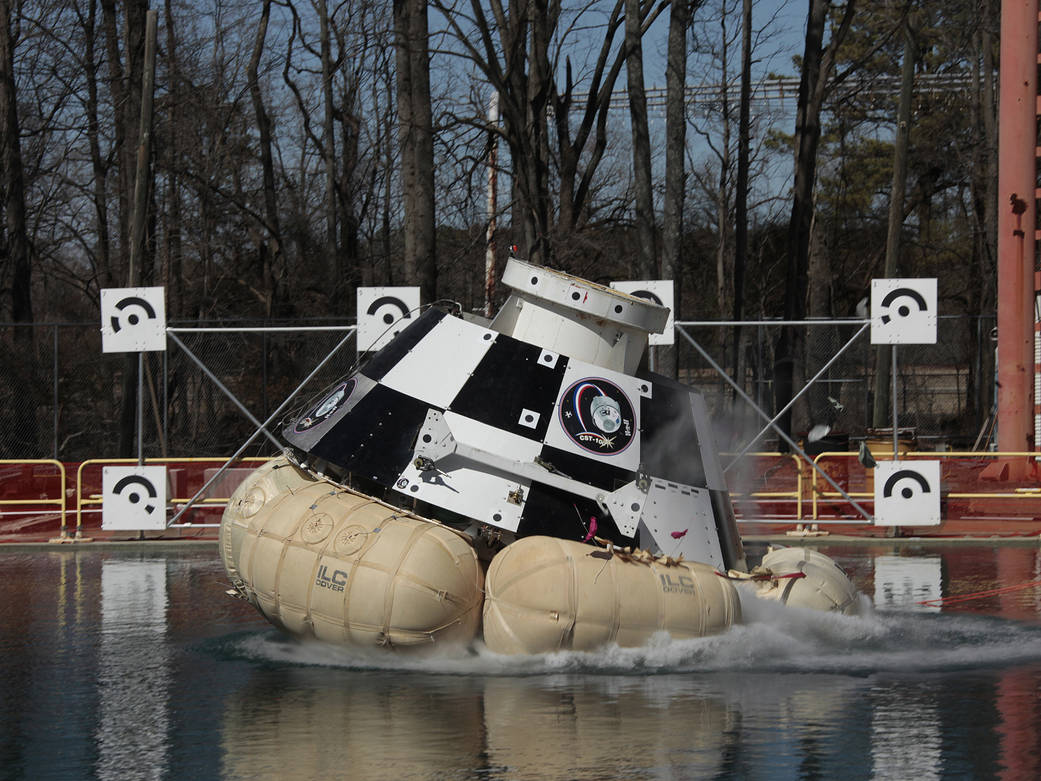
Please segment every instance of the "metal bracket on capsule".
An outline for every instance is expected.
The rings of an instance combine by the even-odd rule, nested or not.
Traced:
[[[635,480],[612,492],[606,492],[599,488],[562,475],[536,463],[516,460],[458,441],[443,413],[430,409],[418,435],[414,453],[414,464],[422,463],[427,469],[436,469],[447,476],[451,471],[442,471],[438,464],[449,456],[455,456],[455,460],[477,464],[491,470],[556,488],[596,502],[600,508],[608,513],[623,534],[630,537],[635,534],[642,516],[646,497]]]

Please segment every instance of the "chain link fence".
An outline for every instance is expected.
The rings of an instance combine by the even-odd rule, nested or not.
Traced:
[[[345,330],[309,330],[208,328],[199,324],[174,329],[165,353],[145,353],[140,384],[137,355],[103,354],[97,323],[4,326],[0,330],[0,458],[53,458],[64,462],[137,455],[137,395],[142,390],[142,450],[145,457],[227,456],[237,451],[259,428],[239,407],[264,422],[349,333]],[[897,355],[898,428],[911,430],[928,448],[983,446],[993,398],[994,366],[993,318],[945,317],[940,320],[938,345],[899,347]],[[781,326],[767,322],[737,328],[715,324],[679,325],[674,348],[655,348],[655,369],[668,375],[675,368],[680,380],[703,390],[713,411],[721,450],[740,448],[767,424],[741,394],[772,415],[774,355]],[[796,390],[821,371],[820,377],[793,406],[793,435],[800,439],[818,424],[829,427],[825,442],[830,448],[871,435],[875,378],[880,356],[866,329],[854,340],[862,322],[828,323],[800,326],[795,371]],[[286,408],[291,411],[351,370],[357,349],[351,337]],[[243,455],[270,455],[275,446],[261,433]],[[758,450],[777,449],[777,436],[769,432],[755,445]],[[734,378],[740,394],[712,364]],[[278,435],[277,419],[269,428]]]
[[[896,350],[896,426],[902,435],[915,438],[924,449],[986,448],[993,421],[995,342],[992,336],[994,317],[940,317],[936,345],[900,345]],[[849,442],[878,436],[881,430],[893,431],[891,349],[870,344],[870,329],[861,321],[827,321],[802,323],[795,330],[794,392],[800,396],[792,408],[792,436],[804,440],[812,431],[828,449],[847,449]],[[783,325],[765,321],[739,327],[706,323],[677,324],[676,346],[680,380],[703,391],[713,412],[719,446],[727,451],[744,445],[765,427],[779,407],[774,398],[774,373],[777,347]],[[758,450],[783,450],[775,433],[767,431],[759,441]],[[874,419],[875,397],[882,382],[881,420]]]

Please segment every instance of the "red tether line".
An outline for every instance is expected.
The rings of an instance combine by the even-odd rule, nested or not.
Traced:
[[[973,600],[1002,594],[1037,586],[1041,586],[1041,580],[1038,580],[1022,584],[966,594],[954,595],[946,597],[918,602],[919,605],[934,606],[940,606]]]

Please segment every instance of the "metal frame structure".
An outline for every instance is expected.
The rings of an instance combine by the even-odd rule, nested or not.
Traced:
[[[865,509],[828,474],[785,432],[776,423],[816,381],[827,372],[834,363],[871,325],[871,320],[807,320],[803,321],[770,321],[770,325],[807,325],[860,324],[860,328],[825,364],[814,377],[807,381],[783,409],[772,418],[746,393],[694,338],[687,333],[684,327],[705,324],[694,321],[677,321],[674,328],[730,386],[740,398],[754,410],[757,415],[768,422],[723,469],[725,473],[746,454],[765,433],[772,429],[801,458],[835,490],[850,503],[853,508],[869,521],[875,517]],[[757,322],[712,322],[717,326],[728,326],[758,324]],[[893,416],[894,438],[897,428],[897,409],[894,401]]]
[[[277,448],[282,449],[282,443],[273,436],[267,427],[278,418],[290,403],[357,332],[357,326],[332,326],[323,327],[276,328],[272,329],[254,328],[241,329],[231,328],[167,328],[167,336],[175,342],[189,358],[238,408],[256,427],[254,432],[227,461],[223,464],[185,505],[167,523],[167,528],[175,527],[179,518],[193,506],[224,473],[236,461],[262,432]],[[293,331],[338,330],[347,333],[326,356],[268,417],[265,421],[260,422],[208,368],[201,360],[192,353],[176,333],[260,331],[260,330],[289,332]]]

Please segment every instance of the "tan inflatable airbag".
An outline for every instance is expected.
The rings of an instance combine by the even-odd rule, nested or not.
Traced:
[[[469,539],[445,526],[399,510],[374,499],[307,476],[279,459],[260,468],[242,483],[229,502],[221,527],[221,551],[226,569],[237,587],[271,622],[294,634],[348,645],[409,647],[472,642],[480,623],[483,574]]]
[[[656,632],[665,631],[675,638],[697,637],[719,633],[740,620],[740,603],[734,587],[707,564],[684,562],[668,566],[659,562],[639,563],[586,544],[549,537],[526,537],[506,547],[493,558],[487,575],[484,614],[484,640],[490,650],[504,654],[541,653],[562,650],[590,650],[611,642],[623,646],[641,646]]]

